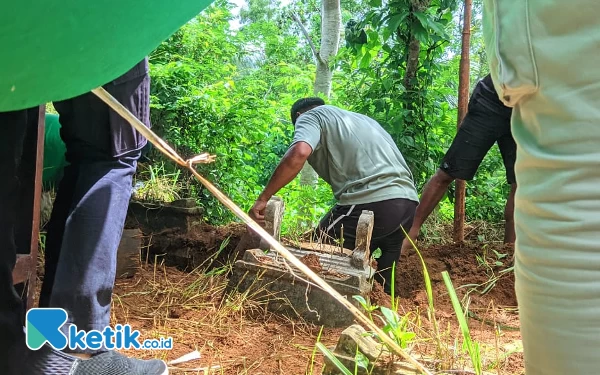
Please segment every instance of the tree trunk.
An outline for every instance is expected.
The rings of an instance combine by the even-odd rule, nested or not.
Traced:
[[[461,58],[459,72],[459,90],[458,115],[457,128],[459,128],[467,112],[470,86],[469,77],[470,62],[469,58],[470,46],[471,10],[472,6],[472,0],[465,0],[464,5],[464,9]],[[466,184],[464,180],[457,180],[456,181],[454,213],[454,242],[460,242],[464,241],[465,199]]]
[[[332,72],[329,66],[330,59],[334,57],[338,51],[340,37],[341,23],[341,13],[340,0],[322,0],[321,9],[321,14],[322,18],[321,25],[321,41],[320,50],[317,59],[317,68],[314,86],[314,91],[315,95],[322,94],[329,98],[330,94],[332,81]]]
[[[330,60],[337,54],[339,45],[341,25],[341,11],[340,0],[322,0],[321,7],[321,42],[319,52],[314,51],[316,62],[316,75],[313,89],[314,95],[323,95],[329,98],[331,92],[332,78],[333,73],[329,66]],[[312,186],[316,185],[318,177],[316,173],[308,163],[305,163],[300,175],[300,184]]]
[[[421,44],[414,34],[411,33],[409,40],[405,75],[403,81],[404,87],[409,95],[414,92],[415,82],[414,82],[419,64],[419,57],[421,49]],[[411,0],[411,12],[422,12],[430,6],[431,0]],[[412,106],[412,100],[407,103]]]
[[[408,54],[406,68],[405,76],[403,82],[405,89],[411,94],[414,90],[414,81],[418,67],[419,63],[420,47],[420,41],[412,34],[409,44],[408,49]]]

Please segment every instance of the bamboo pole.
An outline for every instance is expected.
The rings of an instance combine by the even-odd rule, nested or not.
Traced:
[[[468,109],[469,92],[470,82],[469,78],[470,74],[470,60],[469,56],[470,50],[470,37],[472,0],[464,0],[464,10],[462,34],[462,42],[461,57],[459,71],[458,111],[457,130],[459,129]],[[457,179],[455,183],[454,224],[453,237],[455,242],[464,242],[465,203],[466,181]]]
[[[214,155],[202,154],[191,159],[185,161],[163,140],[154,133],[132,114],[119,102],[101,87],[91,91],[98,97],[124,118],[137,130],[142,134],[154,145],[179,165],[187,167],[202,184],[225,206],[260,236],[285,259],[296,267],[318,286],[329,294],[337,301],[354,315],[358,321],[371,329],[393,351],[405,359],[425,375],[433,375],[430,371],[401,348],[389,335],[385,333],[355,306],[303,263],[288,250],[264,230],[260,225],[250,218],[247,214],[216,187],[194,169],[193,165],[200,163],[211,163],[214,159]]]

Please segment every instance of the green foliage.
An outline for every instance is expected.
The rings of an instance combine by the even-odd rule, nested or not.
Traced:
[[[384,323],[383,331],[391,335],[394,340],[402,349],[406,349],[409,343],[414,339],[416,335],[414,332],[408,331],[410,319],[408,315],[400,317],[397,312],[388,308],[382,306],[380,309],[384,318],[380,320]]]
[[[160,46],[151,57],[152,91],[151,103],[153,127],[186,158],[206,151],[218,156],[215,163],[198,167],[199,171],[206,176],[243,208],[248,210],[286,150],[293,133],[293,128],[289,119],[289,107],[296,98],[308,95],[314,69],[283,62],[266,66],[245,67],[239,62],[252,54],[241,49],[246,35],[241,31],[235,34],[230,31],[229,21],[232,16],[225,2],[217,2]],[[197,185],[190,189],[204,206],[211,221],[217,223],[229,221],[233,217],[207,192]]]
[[[135,191],[134,196],[138,199],[143,201],[160,202],[170,202],[181,198],[178,193],[179,191],[179,179],[181,171],[177,170],[171,173],[167,173],[165,167],[165,163],[158,163],[154,165],[140,166],[136,180],[142,182]]]
[[[346,48],[341,49],[336,61],[338,71],[335,79],[333,92],[339,103],[376,119],[390,133],[405,157],[413,173],[419,191],[434,173],[456,134],[458,78],[461,43],[458,2],[451,0],[436,0],[421,3],[429,6],[422,8],[409,1],[397,1],[384,5],[378,0],[370,0],[370,8],[359,22],[353,21],[346,25]],[[468,183],[466,212],[468,220],[481,220],[502,221],[504,205],[509,189],[503,176],[504,169],[498,149],[494,147],[482,164],[475,179]],[[487,64],[481,30],[481,6],[475,5],[471,55],[471,83],[473,84],[487,73]],[[410,71],[410,44],[413,39],[418,41],[419,46],[418,63],[414,71]],[[443,218],[452,218],[453,190],[450,190],[440,210]],[[363,33],[367,39],[360,40]]]
[[[293,238],[297,238],[307,231],[315,227],[330,207],[334,205],[335,201],[330,187],[321,179],[319,179],[316,186],[311,186],[301,185],[299,179],[295,179],[281,191],[278,195],[285,197],[286,206],[281,230],[282,234]]]
[[[316,342],[316,346],[323,354],[326,357],[341,371],[343,375],[353,375],[353,373],[343,364],[340,361],[335,355],[334,353],[330,351],[327,347],[320,342]]]
[[[291,15],[298,17],[317,47],[320,39],[320,2],[313,0],[282,5],[278,0],[250,0],[240,13],[240,28],[232,29],[232,4],[219,0],[163,43],[150,56],[152,85],[151,92],[151,116],[154,129],[186,158],[204,152],[217,154],[217,162],[198,169],[245,210],[249,209],[286,151],[294,132],[289,117],[289,107],[298,98],[311,95],[315,73],[314,59],[308,41]],[[334,74],[331,103],[366,114],[378,120],[392,136],[408,161],[419,189],[435,171],[456,133],[458,73],[460,46],[459,10],[456,1],[433,0],[423,8],[415,8],[412,1],[402,0],[384,4],[378,0],[362,1],[342,0],[342,14],[346,35],[339,53],[332,65]],[[466,219],[496,221],[502,220],[504,203],[509,192],[499,151],[494,147],[482,164],[475,179],[467,184]],[[286,200],[286,214],[282,228],[284,235],[300,235],[313,226],[334,203],[330,188],[321,179],[316,187],[307,188],[294,181],[278,194]],[[178,177],[177,190],[164,199],[172,199],[176,194],[196,197],[206,210],[208,220],[216,224],[230,221],[233,216],[185,172]],[[473,83],[488,72],[481,30],[481,5],[475,2],[471,58]],[[407,76],[409,44],[415,37],[420,46],[419,62],[412,78]],[[438,212],[443,219],[452,219],[452,193],[450,189]],[[176,169],[168,162],[161,173],[168,178]]]

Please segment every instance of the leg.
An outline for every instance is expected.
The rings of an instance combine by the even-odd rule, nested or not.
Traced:
[[[110,305],[116,262],[116,251],[119,243],[131,190],[131,179],[136,167],[136,161],[144,144],[143,138],[132,132],[132,127],[90,93],[54,105],[61,114],[61,134],[67,146],[67,160],[70,164],[67,179],[73,185],[63,184],[58,194],[59,203],[54,210],[50,247],[51,261],[46,267],[48,274],[41,305],[64,308],[69,312],[69,322],[82,330],[101,329],[109,325]],[[142,361],[128,358],[113,351],[99,351],[91,358],[83,360],[45,346],[36,351],[28,350],[22,341],[10,354],[11,360],[8,366],[7,374],[73,375],[101,373],[168,375],[166,364],[161,360]],[[141,64],[146,66],[146,75],[139,64],[121,78],[104,86],[133,113],[148,124],[148,98],[149,80],[146,60]],[[11,328],[2,321],[10,317],[8,313],[13,310],[14,300],[9,294],[1,292],[0,329]],[[3,250],[14,250],[10,229],[12,224],[1,215],[0,220],[0,242],[8,244]],[[15,190],[15,186],[10,179],[8,184],[0,185],[0,202],[3,214],[5,206],[14,211],[17,203],[7,200],[7,194]],[[5,264],[14,265],[14,252],[1,251],[3,261],[0,265],[0,275],[4,280]],[[22,324],[19,319],[13,326],[12,336],[22,337]],[[1,171],[6,176],[13,176],[12,169],[3,162]],[[1,333],[0,342],[12,342],[11,332]],[[9,158],[5,153],[11,146],[0,148],[1,157]],[[1,138],[10,141],[11,137]]]
[[[67,147],[67,159],[70,164],[66,169],[58,194],[49,232],[49,252],[52,261],[46,266],[48,277],[44,284],[42,303],[52,307],[61,307],[68,311],[69,317],[65,330],[73,323],[80,330],[103,330],[110,323],[110,308],[116,268],[116,257],[131,194],[132,179],[142,146],[135,135],[129,136],[132,127],[121,119],[113,117],[113,112],[91,93],[62,102],[54,103],[61,116],[61,134]],[[143,121],[147,109],[149,77],[142,75],[117,84],[109,84],[105,87]],[[84,349],[83,353],[94,354]]]
[[[381,255],[377,260],[378,267],[374,279],[383,286],[384,291],[388,294],[391,294],[391,290],[396,287],[392,283],[392,270],[400,259],[403,242],[405,238],[404,232],[411,228],[414,219],[417,206],[417,202],[404,199],[395,199],[376,204],[375,209],[375,221],[378,227],[378,231],[374,232],[371,244],[371,253],[380,247]]]
[[[514,220],[514,202],[517,185],[516,183],[511,184],[511,188],[506,204],[504,213],[505,225],[505,230],[504,243],[514,243],[516,237],[515,233]]]
[[[116,255],[123,228],[131,191],[131,180],[136,167],[135,157],[113,161],[84,163],[71,166],[77,169],[72,206],[65,224],[52,291],[49,301],[50,307],[62,307],[69,312],[69,323],[74,324],[81,330],[103,330],[110,323],[110,308],[116,268]]]
[[[515,166],[518,188],[515,194],[515,283],[524,348],[525,370],[528,375],[596,374],[600,365],[600,247],[598,236],[600,229],[600,169],[597,164],[600,159],[600,109],[598,105],[600,91],[597,61],[600,32],[597,15],[600,10],[600,3],[589,1],[566,2],[533,0],[527,1],[511,0],[499,2],[489,1],[484,5],[485,39],[495,84],[501,98],[514,107],[512,130],[519,151]]]
[[[449,185],[456,179],[442,169],[438,169],[434,175],[426,184],[421,195],[420,202],[417,208],[413,223],[408,233],[413,242],[416,241],[421,229],[422,225],[442,199],[446,193]],[[410,243],[406,243],[404,247],[411,247]]]
[[[45,262],[44,267],[45,267],[44,276],[39,298],[39,307],[50,307],[50,299],[59,261],[66,221],[70,213],[77,180],[77,174],[76,169],[72,166],[66,166],[63,172],[63,176],[57,190],[57,194],[54,202],[50,219],[47,225],[47,229],[44,258]]]
[[[323,243],[342,244],[344,248],[351,249],[355,248],[356,233],[356,229],[359,217],[362,210],[365,205],[359,205],[345,206],[335,205],[321,220],[313,235],[314,240]]]
[[[12,273],[16,260],[16,249],[14,236],[15,222],[19,208],[18,201],[20,194],[19,181],[17,177],[19,173],[19,162],[21,158],[24,137],[26,132],[29,113],[26,109],[21,111],[0,113],[0,124],[4,133],[0,139],[0,171],[3,181],[0,185],[0,315],[0,368],[4,369],[8,368],[7,357],[8,349],[24,338],[22,314],[22,302],[13,285]]]
[[[469,180],[473,178],[485,156],[498,138],[498,124],[503,124],[504,116],[489,109],[481,95],[476,90],[469,101],[469,110],[459,129],[438,170],[425,186],[411,227],[408,233],[413,242],[416,240],[423,224],[444,196],[450,183],[456,179]],[[408,250],[412,245],[406,240],[403,245],[404,249]]]
[[[324,234],[327,239],[339,240],[343,232],[344,248],[354,249],[356,238],[356,229],[359,217],[363,210],[368,210],[374,212],[374,226],[371,244],[371,252],[379,247],[382,251],[382,255],[378,260],[378,269],[374,278],[383,286],[386,293],[391,294],[391,271],[393,264],[399,260],[404,235],[401,226],[406,230],[411,227],[418,202],[402,199],[392,199],[384,201],[352,206],[336,206],[322,219],[318,230]]]
[[[510,128],[510,122],[507,122],[502,136],[498,140],[498,144],[503,160],[506,172],[506,179],[511,188],[506,204],[504,213],[505,225],[505,230],[504,243],[515,243],[514,214],[514,200],[517,186],[514,167],[515,165],[517,151],[517,147]]]
[[[377,239],[372,243],[371,252],[375,251],[378,247],[381,251],[381,255],[377,260],[377,271],[374,276],[374,280],[383,286],[384,292],[391,296],[392,287],[396,287],[392,283],[392,271],[395,267],[397,273],[397,263],[400,259],[402,244],[405,237],[401,229],[399,229],[394,232],[381,239]]]

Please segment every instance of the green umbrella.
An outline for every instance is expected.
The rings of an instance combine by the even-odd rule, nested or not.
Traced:
[[[47,102],[67,99],[87,92],[120,76],[153,50],[179,28],[211,4],[213,0],[107,0],[99,1],[77,0],[49,1],[35,0],[31,1],[5,1],[0,12],[0,44],[2,51],[0,62],[0,112],[28,108]]]

